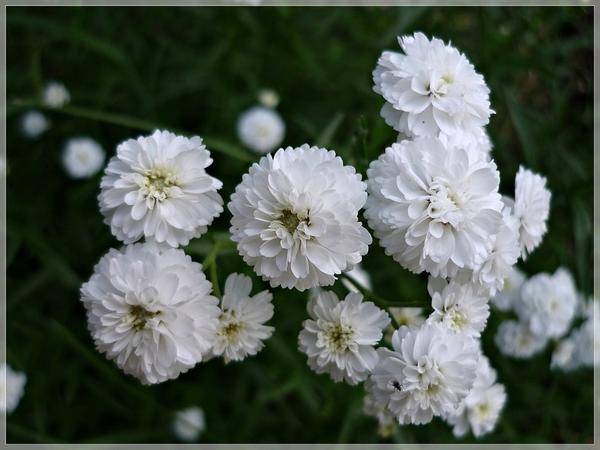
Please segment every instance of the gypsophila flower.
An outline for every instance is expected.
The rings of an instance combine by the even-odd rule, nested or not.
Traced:
[[[283,140],[285,133],[285,124],[279,114],[271,108],[257,106],[251,108],[243,113],[238,120],[237,131],[240,141],[255,152],[263,154],[270,152],[279,146]]]
[[[333,151],[305,145],[301,147],[281,149],[274,154],[262,157],[258,163],[253,164],[236,189],[228,206],[232,216],[230,232],[244,261],[273,286],[279,286],[304,290],[312,287],[332,285],[337,275],[360,262],[363,255],[367,253],[372,238],[358,219],[358,212],[366,200],[366,185],[353,167],[343,165],[342,161]]]
[[[552,354],[551,363],[551,368],[567,371],[573,370],[579,366],[579,362],[576,357],[577,353],[577,340],[573,337],[577,335],[575,332],[571,335],[561,340],[557,345]]]
[[[519,222],[520,241],[522,256],[525,259],[527,255],[540,245],[543,237],[547,230],[546,224],[549,214],[551,195],[550,191],[546,187],[546,178],[532,172],[522,167],[520,167],[515,179],[515,192],[514,213]]]
[[[584,322],[578,327],[572,331],[570,335],[559,342],[552,356],[551,367],[560,369],[566,371],[577,369],[581,367],[594,367],[596,359],[595,353],[599,351],[600,347],[600,336],[594,333],[594,328],[600,329],[600,309],[594,299],[589,299],[587,304]]]
[[[355,283],[361,287],[370,290],[372,289],[370,277],[368,273],[358,264],[350,270],[345,272],[345,276],[346,275],[353,281],[351,282],[344,278],[341,279],[342,283],[346,288],[352,292],[359,292],[352,282]]]
[[[373,384],[369,379],[365,383],[366,394],[363,403],[363,414],[376,418],[378,423],[377,433],[383,438],[388,438],[394,434],[398,427],[395,417],[389,410],[385,404],[377,402],[372,392],[371,393]]]
[[[172,426],[173,426],[173,431],[175,435],[180,441],[187,442],[192,442],[197,441],[202,432],[206,429],[206,425],[204,412],[201,408],[194,406],[177,411],[175,415]]]
[[[495,337],[495,343],[502,353],[515,358],[524,359],[532,357],[543,349],[548,341],[546,337],[534,334],[530,331],[527,325],[513,320],[502,322],[497,330]]]
[[[373,73],[374,91],[382,96],[387,102],[381,110],[381,115],[394,129],[412,136],[429,136],[438,137],[442,134],[451,135],[457,133],[475,133],[489,122],[489,117],[494,112],[490,109],[489,90],[483,78],[465,56],[455,48],[436,38],[430,40],[421,32],[413,35],[397,38],[403,53],[387,51],[383,52]]]
[[[110,161],[102,179],[99,200],[101,211],[113,234],[120,240],[126,243],[134,242],[144,237],[149,241],[164,242],[173,247],[187,245],[190,239],[198,237],[207,231],[207,227],[223,210],[221,197],[217,192],[222,186],[222,182],[207,174],[206,168],[213,163],[209,153],[199,136],[188,138],[165,131],[156,130],[152,135],[128,140],[118,145],[116,155]]]
[[[258,100],[261,105],[268,108],[275,108],[278,106],[280,99],[278,93],[271,89],[261,89],[258,94]]]
[[[22,132],[26,137],[31,138],[35,138],[39,136],[43,133],[48,129],[50,125],[49,121],[44,114],[36,110],[32,110],[24,114],[21,119],[21,128]]]
[[[24,393],[25,385],[27,381],[27,377],[24,373],[13,370],[8,364],[4,363],[0,365],[0,412],[10,414],[16,409]]]
[[[549,338],[558,338],[566,333],[575,314],[577,303],[577,292],[571,275],[565,268],[559,268],[554,274],[542,273],[535,275],[525,282],[521,289],[521,299],[515,306],[515,310],[521,321],[527,324],[532,333]]]
[[[271,337],[274,327],[264,325],[273,315],[272,294],[267,291],[263,291],[251,297],[252,282],[250,278],[244,275],[234,273],[229,275],[226,281],[221,307],[221,312],[214,345],[212,351],[214,356],[222,356],[226,362],[243,360],[246,356],[257,354],[264,346],[263,341]]]
[[[183,251],[151,243],[129,245],[120,250],[112,249],[97,263],[91,279],[81,287],[81,299],[87,311],[88,326],[98,350],[116,363],[124,372],[137,378],[144,384],[152,384],[175,378],[203,360],[210,351],[214,341],[220,312],[217,299],[210,294],[212,288],[203,273],[201,265],[192,261]]]
[[[515,266],[512,266],[504,280],[503,288],[490,299],[493,306],[502,311],[509,311],[520,299],[520,289],[526,278],[525,274]]]
[[[328,373],[336,383],[343,380],[352,385],[365,380],[377,363],[377,353],[373,346],[381,340],[383,330],[390,322],[389,315],[371,302],[363,302],[363,296],[357,293],[349,293],[341,302],[333,292],[323,291],[315,298],[310,300],[307,308],[311,319],[304,321],[302,330],[299,335],[299,349],[308,356],[308,364],[317,374]]]
[[[456,275],[459,269],[475,269],[488,257],[502,221],[503,204],[498,190],[499,176],[496,165],[481,153],[467,148],[446,148],[439,139],[422,138],[393,144],[376,160],[371,163],[367,172],[369,196],[366,207],[365,215],[384,249],[390,255],[403,266],[416,273],[427,271],[435,276],[450,277]]]
[[[56,108],[60,108],[66,105],[70,100],[70,96],[69,92],[65,86],[61,82],[52,81],[47,84],[44,90],[42,99],[44,104],[49,107]]]
[[[375,401],[386,406],[393,413],[400,424],[424,424],[430,422],[433,417],[445,414],[457,407],[470,391],[474,381],[479,352],[478,346],[475,340],[461,333],[455,333],[440,323],[426,323],[418,328],[402,327],[395,332],[392,340],[393,350],[378,348],[379,361],[370,378]]]
[[[67,173],[72,177],[77,179],[88,178],[98,173],[104,164],[105,158],[105,153],[102,147],[97,142],[90,138],[86,137],[76,137],[68,140],[65,145],[62,156],[62,163]]]

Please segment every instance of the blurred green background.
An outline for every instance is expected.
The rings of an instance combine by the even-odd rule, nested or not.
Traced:
[[[202,442],[378,442],[375,420],[361,414],[363,389],[335,383],[310,371],[296,344],[297,335],[304,319],[307,293],[274,289],[276,332],[258,356],[225,366],[220,359],[202,363],[175,381],[144,388],[94,351],[77,290],[106,249],[119,245],[102,221],[96,202],[101,174],[83,181],[69,180],[59,161],[65,139],[86,134],[100,142],[110,157],[118,143],[160,127],[204,136],[216,162],[208,172],[224,181],[223,195],[226,201],[256,156],[243,148],[236,138],[235,125],[239,113],[255,103],[260,88],[272,88],[282,97],[279,109],[288,127],[284,145],[317,144],[333,149],[364,174],[369,161],[376,158],[396,137],[379,116],[382,99],[372,91],[371,72],[382,49],[397,49],[396,36],[418,30],[451,41],[469,57],[491,86],[494,114],[489,127],[504,193],[512,194],[519,163],[545,175],[553,195],[549,231],[541,247],[520,267],[530,274],[566,265],[574,274],[581,292],[592,293],[593,107],[593,12],[591,7],[450,8],[392,7],[334,8],[263,7],[159,8],[7,8],[7,230],[7,362],[28,375],[25,395],[17,410],[8,417],[8,442],[171,442],[170,412],[189,405],[201,405],[208,420]],[[483,442],[593,442],[592,370],[563,374],[549,371],[551,348],[531,360],[517,361],[501,356],[493,344],[494,331],[504,317],[494,310],[484,336],[484,347],[509,395],[500,424]],[[362,266],[371,274],[375,292],[390,300],[426,300],[425,280],[402,269],[374,243]],[[63,81],[71,93],[71,105],[60,111],[46,111],[53,127],[37,140],[27,140],[20,134],[20,114],[38,104],[43,84],[52,79]],[[425,427],[400,427],[392,442],[455,442],[449,427],[437,419]],[[217,239],[223,239],[231,216],[225,211],[205,236],[191,244],[187,251],[200,262]],[[225,246],[217,258],[221,283],[230,271],[251,272],[231,246]],[[254,276],[254,291],[268,287]]]

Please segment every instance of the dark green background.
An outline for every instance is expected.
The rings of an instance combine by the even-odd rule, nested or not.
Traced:
[[[59,163],[64,140],[76,135],[88,135],[99,141],[111,156],[118,142],[161,126],[205,137],[216,161],[209,172],[224,181],[223,196],[227,199],[255,156],[242,148],[235,135],[235,121],[242,110],[254,104],[260,87],[274,88],[281,96],[280,111],[288,126],[284,145],[315,143],[331,148],[361,171],[396,138],[377,113],[383,100],[372,91],[371,72],[382,49],[397,49],[396,35],[420,30],[450,41],[466,53],[491,86],[494,115],[489,126],[504,193],[511,194],[519,163],[547,176],[553,195],[549,232],[540,248],[521,266],[530,274],[564,265],[574,272],[579,288],[588,295],[592,291],[593,105],[592,8],[395,8],[389,7],[345,8],[7,8],[8,241],[7,246],[8,363],[28,374],[26,393],[18,409],[8,419],[8,442],[171,442],[170,411],[197,404],[206,411],[208,425],[203,442],[377,442],[375,420],[361,415],[362,388],[336,384],[311,372],[295,341],[305,315],[306,294],[275,289],[275,333],[259,356],[225,366],[219,359],[200,365],[175,381],[144,388],[96,353],[86,328],[84,311],[78,299],[78,286],[90,276],[94,264],[109,247],[118,245],[102,220],[96,204],[100,175],[84,181],[69,180]],[[549,371],[550,349],[531,360],[517,361],[500,356],[491,339],[502,316],[494,311],[484,336],[484,348],[507,388],[508,402],[498,428],[483,442],[592,442],[592,373],[589,369],[566,375]],[[425,280],[402,269],[374,243],[364,262],[378,294],[390,300],[426,300]],[[36,104],[45,81],[62,80],[72,93],[71,107],[48,114],[53,127],[40,138],[31,142],[20,135],[19,116]],[[453,442],[450,428],[437,419],[425,427],[403,426],[393,439],[404,442]],[[206,235],[187,250],[199,262],[228,228],[229,212],[224,212]],[[236,252],[226,248],[218,257],[221,284],[230,271],[250,272]],[[255,278],[255,290],[267,286]]]

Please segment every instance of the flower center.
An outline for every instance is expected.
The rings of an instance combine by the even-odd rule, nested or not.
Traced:
[[[142,191],[146,198],[150,198],[159,201],[163,201],[169,196],[170,188],[177,186],[177,182],[176,178],[169,170],[162,168],[154,168],[146,174],[142,187]]]
[[[281,223],[288,231],[291,235],[295,232],[300,223],[305,222],[307,219],[299,216],[288,209],[283,209],[278,219]]]
[[[329,348],[333,351],[338,353],[345,352],[350,346],[353,340],[354,335],[354,331],[352,327],[340,324],[336,324],[329,328],[326,335],[327,343]]]
[[[139,305],[132,305],[129,312],[132,319],[132,326],[136,331],[140,331],[145,327],[148,320],[159,315],[160,311],[153,312],[146,310],[143,306]]]
[[[243,323],[238,321],[235,317],[235,313],[231,311],[226,311],[221,317],[222,325],[218,331],[218,335],[225,339],[226,341],[231,342],[237,340],[239,335],[243,328]]]
[[[458,331],[462,330],[468,325],[469,321],[467,315],[455,308],[452,308],[448,313],[449,320],[452,328]]]

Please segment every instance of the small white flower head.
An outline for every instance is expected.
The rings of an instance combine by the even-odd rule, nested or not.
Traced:
[[[4,363],[0,365],[0,382],[1,386],[0,395],[0,413],[10,413],[14,411],[18,405],[24,393],[24,390],[27,379],[26,374],[14,370],[8,365]]]
[[[303,321],[303,328],[299,335],[299,349],[308,356],[308,365],[318,374],[329,373],[332,379],[337,382],[344,380],[353,386],[366,379],[377,363],[377,353],[374,347],[382,338],[382,331],[391,322],[387,313],[370,302],[363,302],[363,296],[357,293],[349,293],[341,302],[333,292],[323,291],[315,298],[310,300],[307,308],[311,319]]]
[[[355,284],[368,290],[372,290],[370,275],[358,264],[350,270],[345,272],[345,273]],[[344,278],[341,279],[343,285],[349,290],[353,292],[359,292],[353,284],[349,281]]]
[[[493,306],[502,311],[508,311],[512,309],[516,303],[520,301],[520,289],[526,279],[526,275],[515,266],[512,266],[504,280],[503,288],[492,297],[491,302]]]
[[[70,138],[66,143],[63,151],[62,160],[63,165],[67,173],[73,178],[77,179],[88,178],[96,174],[102,169],[105,159],[105,152],[98,142],[92,139],[87,137]]]
[[[373,417],[377,419],[378,425],[377,434],[383,438],[388,438],[394,434],[398,427],[395,417],[389,410],[386,405],[377,401],[372,392],[373,384],[370,379],[365,382],[366,394],[363,403],[363,412],[365,415]]]
[[[279,286],[301,290],[333,284],[337,275],[359,263],[372,240],[370,235],[358,219],[358,213],[366,200],[366,185],[352,166],[344,166],[341,159],[332,151],[306,145],[301,147],[280,149],[273,155],[266,155],[253,165],[237,187],[228,206],[232,216],[230,232],[244,261],[274,287]]]
[[[124,372],[137,378],[144,384],[153,384],[176,378],[202,360],[210,353],[214,340],[220,312],[217,299],[210,294],[212,287],[202,272],[202,266],[194,262],[181,250],[149,243],[129,245],[120,250],[111,249],[98,263],[91,278],[81,287],[81,299],[87,311],[89,328],[98,350],[116,363]]]
[[[571,363],[568,367],[561,367],[566,370],[582,367],[592,367],[598,364],[598,352],[600,352],[600,333],[597,332],[600,330],[600,309],[597,302],[591,299],[588,302],[585,320],[578,328],[576,328],[566,340],[570,342],[574,348]],[[596,328],[596,333],[593,332]]]
[[[554,274],[542,273],[535,275],[525,282],[521,289],[521,301],[515,305],[515,310],[521,321],[529,326],[532,333],[549,338],[559,338],[567,332],[576,311],[577,303],[577,294],[574,282],[570,273],[565,268],[559,268]]]
[[[431,289],[432,306],[434,310],[427,320],[434,323],[439,322],[454,332],[463,333],[471,337],[479,337],[485,328],[489,314],[488,298],[475,289],[472,284],[462,284],[452,280],[440,289]],[[430,289],[434,283],[429,283]]]
[[[426,323],[418,328],[402,327],[395,332],[392,340],[393,350],[380,347],[377,351],[379,355],[379,361],[370,378],[373,384],[372,391],[376,401],[385,405],[393,413],[400,424],[426,424],[435,416],[444,415],[456,408],[469,392],[474,382],[479,350],[475,340],[461,333],[455,333],[439,323]]]
[[[579,362],[577,359],[577,332],[573,332],[570,336],[559,341],[552,354],[551,363],[551,369],[559,369],[565,371],[569,371],[579,367]]]
[[[393,144],[379,158],[371,163],[367,172],[369,197],[364,214],[386,252],[404,267],[415,273],[426,271],[435,276],[454,277],[460,269],[475,269],[488,257],[501,224],[503,203],[498,192],[499,175],[494,162],[484,157],[482,153],[466,148],[445,148],[439,139],[422,138]]]
[[[489,90],[483,78],[465,56],[452,46],[434,37],[431,41],[421,32],[398,38],[403,53],[387,51],[383,52],[373,73],[374,91],[383,96],[387,103],[382,109],[381,114],[389,125],[398,131],[414,136],[429,136],[438,137],[442,134],[451,135],[458,133],[475,132],[489,122],[489,117],[493,112],[490,107]]]
[[[264,346],[263,341],[271,337],[274,327],[264,325],[273,315],[272,294],[265,290],[251,297],[252,282],[250,278],[244,275],[234,273],[229,275],[226,281],[215,342],[212,351],[214,356],[223,356],[224,362],[240,361],[248,356],[257,354]]]
[[[35,138],[39,136],[46,131],[50,127],[50,123],[46,116],[40,112],[36,110],[32,110],[24,114],[21,119],[21,129],[24,135],[29,138]]]
[[[238,120],[237,129],[238,137],[243,144],[258,153],[263,154],[268,153],[278,147],[283,140],[285,133],[285,124],[279,114],[271,108],[258,106],[251,108],[243,113]]]
[[[520,241],[522,252],[522,257],[525,259],[527,255],[540,245],[543,237],[547,230],[547,220],[549,216],[551,193],[546,187],[546,178],[534,173],[527,169],[520,167],[515,180],[515,194],[514,213],[519,222]]]
[[[60,108],[66,105],[70,100],[70,96],[69,92],[66,87],[62,83],[54,81],[50,81],[46,86],[44,90],[42,99],[44,104],[49,107],[56,108]]]
[[[280,98],[276,91],[269,89],[261,89],[258,94],[258,100],[260,104],[267,108],[276,108],[280,102]]]
[[[202,432],[206,429],[206,425],[204,412],[201,408],[194,406],[177,411],[175,414],[172,426],[174,434],[180,441],[187,442],[192,442],[197,441]]]
[[[132,243],[144,237],[148,241],[164,242],[173,247],[187,245],[190,239],[198,237],[207,231],[207,227],[223,210],[221,197],[217,192],[222,186],[221,181],[207,174],[206,169],[213,161],[201,138],[197,136],[188,138],[165,131],[156,130],[152,135],[128,140],[118,145],[116,155],[110,160],[101,183],[101,192],[99,196],[100,209],[113,234],[124,243]]]
[[[495,342],[500,351],[505,355],[521,359],[526,359],[531,357],[540,352],[546,345],[548,340],[546,337],[534,334],[530,331],[527,325],[513,320],[502,322],[498,328],[495,337]]]

